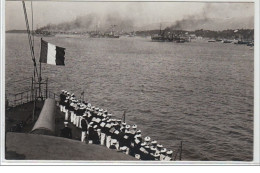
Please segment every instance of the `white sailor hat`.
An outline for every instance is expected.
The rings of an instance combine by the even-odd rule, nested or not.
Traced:
[[[102,111],[105,113],[107,113],[107,110]]]
[[[119,119],[118,118],[117,122],[120,123],[123,121]]]
[[[68,125],[68,122],[65,121],[64,124],[67,125]]]
[[[125,146],[121,147],[120,149],[123,151],[127,150],[127,147]]]
[[[75,96],[73,92],[71,95],[71,96]]]
[[[166,148],[162,148],[160,152],[161,153],[166,153],[167,151],[167,149]]]
[[[124,126],[126,126],[126,123],[124,122],[121,124]]]
[[[156,145],[157,143],[157,141],[153,140],[151,143],[151,144]]]
[[[102,107],[100,110],[99,108],[99,112],[103,112],[103,111]]]
[[[146,142],[142,142],[141,145],[142,146],[146,146],[148,144]]]
[[[137,125],[133,125],[132,128],[135,129],[137,128]]]
[[[130,129],[130,125],[126,125],[125,129],[126,127],[126,129]]]
[[[162,148],[164,146],[160,144],[157,144],[157,146],[158,148]]]
[[[169,150],[165,153],[168,155],[172,155],[173,153],[173,151],[171,150]]]
[[[100,109],[98,107],[94,109],[97,111]]]
[[[66,93],[69,95],[70,95],[70,92]]]
[[[147,136],[144,138],[145,142],[148,142],[152,139],[148,136]]]
[[[126,128],[125,133],[130,133],[130,131],[131,130],[127,129]]]
[[[108,119],[107,122],[111,122],[111,119]]]
[[[107,113],[109,114],[107,115],[111,117],[113,115],[111,113]]]
[[[141,134],[141,130],[137,130],[136,132],[137,134]]]
[[[84,112],[83,117],[87,117],[87,114],[85,113]]]

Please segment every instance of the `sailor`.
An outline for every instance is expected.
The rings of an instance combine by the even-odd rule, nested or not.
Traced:
[[[111,140],[110,128],[112,127],[110,121],[108,120],[106,125],[105,126],[106,140],[106,147],[109,148],[110,148]]]
[[[130,129],[128,136],[129,134],[129,143],[130,141],[129,150],[129,154],[134,157],[135,156],[134,149],[135,145],[135,141],[133,140],[135,140],[134,135],[135,137],[135,131],[131,130]]]
[[[86,119],[84,118],[86,118],[86,114],[84,114],[80,124],[81,124],[81,132],[82,130],[81,137],[81,142],[89,143],[88,142],[88,124]]]
[[[172,150],[168,150],[166,153],[166,158],[165,156],[164,161],[171,161],[172,160],[172,156],[173,152]]]
[[[91,122],[92,118],[92,114],[90,113],[91,109],[89,109],[84,113],[87,115],[86,119],[88,122],[89,124]]]
[[[166,152],[167,152],[166,148],[162,148],[160,151],[160,160],[163,161],[166,156]]]
[[[159,144],[158,143],[156,147],[157,149],[156,153],[159,153],[160,154],[161,149],[162,151],[163,145]]]
[[[145,145],[145,149],[147,153],[147,155],[145,155],[145,159],[143,160],[153,160],[152,156],[151,155],[152,152],[150,147],[148,143]]]
[[[81,103],[78,102],[76,106],[75,107],[75,111],[76,119],[75,126],[79,128],[80,120],[80,107]]]
[[[110,113],[109,112],[107,116],[110,118],[112,117],[112,114]]]
[[[137,131],[137,125],[134,124],[132,127],[132,128],[134,132],[134,135]]]
[[[112,143],[116,143],[117,140],[115,139],[116,135],[114,133],[116,130],[114,126],[116,124],[112,123],[111,122],[111,127],[109,131],[108,136],[110,136],[110,147],[108,148],[111,148]]]
[[[126,128],[124,127],[126,127],[126,123],[124,121],[122,124],[122,127]]]
[[[94,134],[93,122],[90,122],[88,126],[89,138],[89,144],[93,144]]]
[[[62,110],[65,114],[65,119],[64,117],[65,121],[68,121],[69,119],[69,110],[68,112],[69,104],[69,100],[68,99],[70,98],[66,97],[62,106]]]
[[[100,139],[100,143],[101,145],[105,145],[105,141],[106,137],[105,128],[106,122],[107,121],[103,120],[100,125],[101,129]]]
[[[112,137],[114,140],[114,144],[116,149],[119,150],[119,131],[117,130],[115,130],[112,136]]]
[[[151,143],[151,144],[157,151],[157,141],[155,140],[154,139]]]
[[[151,146],[150,149],[150,154],[151,160],[155,160],[155,158],[156,148],[153,146]]]
[[[98,131],[97,127],[99,126],[95,125],[93,127],[94,131],[93,129],[93,144],[100,144],[99,135],[98,137],[98,133],[97,129]]]
[[[147,144],[148,146],[150,143],[151,138],[148,136],[147,135],[144,139],[144,140]]]
[[[121,147],[120,146],[120,151],[121,151],[126,154],[127,150],[127,147],[125,146]]]
[[[64,92],[65,92],[63,89],[60,95],[60,102],[59,103],[60,107],[60,111],[63,112],[64,100],[65,102],[66,97]]]
[[[135,157],[137,153],[138,154],[140,158],[141,151],[140,153],[141,143],[141,142],[140,138],[135,138],[134,141],[134,145],[132,149],[132,152]]]
[[[131,153],[130,148],[131,150],[131,140],[132,140],[130,136],[131,136],[131,133],[129,129],[127,129],[126,128],[124,137],[125,141],[124,146],[126,146],[127,147],[126,154],[130,154]]]
[[[140,159],[142,160],[146,160],[146,156],[148,153],[145,148],[146,144],[146,142],[143,142],[139,145],[141,145],[140,150]]]
[[[160,154],[159,153],[155,153],[154,155],[154,159],[157,161],[161,160],[160,159]]]
[[[79,128],[83,128],[81,127],[81,123],[80,123],[83,118],[84,113],[86,110],[86,105],[82,103],[81,103],[80,107],[78,111],[79,117]],[[86,116],[84,117],[86,118]],[[87,119],[85,119],[85,120],[86,120]]]
[[[74,123],[74,113],[73,108],[74,104],[74,100],[70,100],[69,102],[68,111],[70,115],[71,124],[72,123]]]
[[[65,127],[62,129],[61,130],[60,136],[66,138],[72,139],[72,132],[71,128],[68,127],[68,122],[64,122]]]

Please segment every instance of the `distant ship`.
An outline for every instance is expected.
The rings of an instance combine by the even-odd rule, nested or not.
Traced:
[[[161,23],[160,26],[160,33],[159,34],[155,34],[151,36],[152,41],[161,42],[169,41],[173,41],[173,35],[171,35],[171,37],[165,35],[165,31],[162,32],[161,27]]]
[[[114,27],[117,25],[111,25],[112,27],[112,31],[109,33],[104,33],[102,34],[99,30],[98,32],[97,27],[95,32],[91,32],[90,35],[91,38],[119,38],[120,36],[115,34]]]

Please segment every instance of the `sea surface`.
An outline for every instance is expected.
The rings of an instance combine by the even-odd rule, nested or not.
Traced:
[[[205,40],[193,40],[189,43],[168,43],[152,42],[150,38],[132,37],[122,37],[118,39],[109,38],[65,37],[47,37],[43,39],[55,45],[66,48],[65,66],[55,66],[42,64],[42,76],[45,80],[48,76],[50,90],[57,93],[63,89],[74,92],[77,97],[84,91],[84,98],[93,105],[107,110],[117,118],[121,118],[125,109],[126,113],[126,122],[132,125],[137,124],[142,131],[143,137],[148,136],[156,140],[168,149],[177,150],[182,140],[183,146],[182,160],[195,161],[207,160],[212,161],[251,161],[253,157],[253,120],[254,94],[253,90],[254,82],[254,52],[248,46],[218,43],[209,43]],[[5,61],[6,89],[7,98],[14,94],[30,88],[33,66],[29,49],[27,34],[6,34],[6,57]],[[35,54],[38,62],[40,51],[40,38],[35,36]],[[23,82],[14,82],[21,79]]]

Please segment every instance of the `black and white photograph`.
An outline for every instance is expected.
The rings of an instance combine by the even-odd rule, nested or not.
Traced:
[[[3,50],[1,106],[2,134],[2,164],[15,163],[36,163],[52,161],[59,163],[106,163],[110,164],[123,163],[161,164],[172,165],[186,163],[229,163],[233,164],[242,163],[254,164],[259,158],[259,131],[255,131],[259,118],[255,95],[256,75],[256,50],[259,54],[258,41],[256,37],[256,21],[256,1],[82,1],[8,1],[4,2],[4,38],[2,36]],[[258,153],[254,153],[258,146]]]

